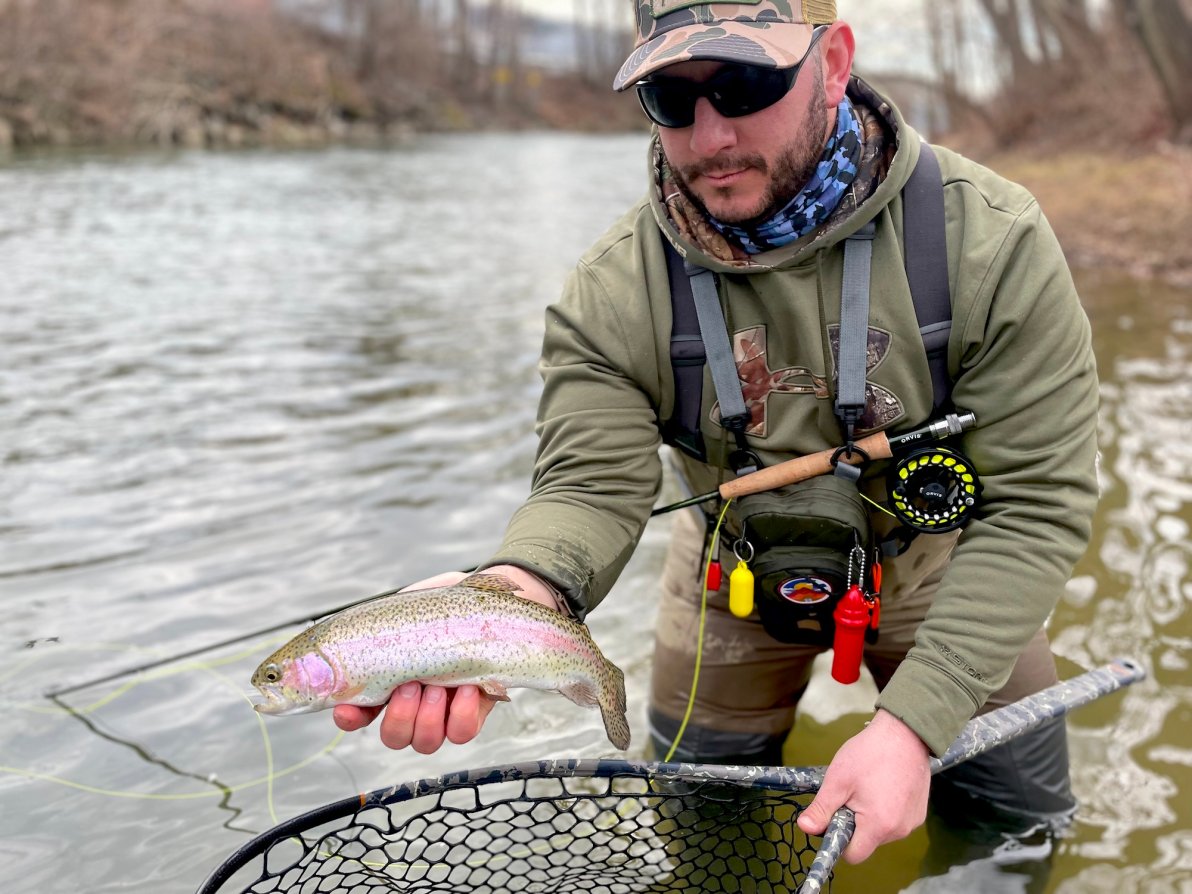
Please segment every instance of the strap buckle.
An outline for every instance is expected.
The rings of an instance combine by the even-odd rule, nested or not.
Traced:
[[[862,472],[862,464],[870,462],[871,458],[867,452],[852,442],[850,433],[849,442],[835,450],[830,459],[830,463],[836,476],[855,482],[860,479]],[[842,462],[844,458],[857,456],[860,461],[856,463]]]

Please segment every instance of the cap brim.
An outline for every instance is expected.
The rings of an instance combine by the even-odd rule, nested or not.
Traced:
[[[754,65],[770,68],[787,68],[798,64],[807,52],[812,40],[813,26],[799,23],[749,22],[723,22],[712,25],[697,24],[675,29],[657,36],[636,49],[624,63],[614,79],[613,90],[622,91],[652,73],[672,64],[692,60],[711,60]]]

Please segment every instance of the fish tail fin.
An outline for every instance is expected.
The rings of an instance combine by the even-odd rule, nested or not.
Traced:
[[[630,729],[627,719],[627,703],[623,671],[610,662],[606,662],[606,672],[603,676],[601,690],[600,707],[607,735],[614,746],[621,750],[628,750],[631,739]]]

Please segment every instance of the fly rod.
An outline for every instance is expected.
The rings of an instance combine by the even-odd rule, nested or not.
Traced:
[[[654,510],[651,517],[720,497],[725,499],[759,492],[825,474],[831,471],[835,450],[827,450],[798,458],[735,479],[720,486],[719,490]],[[96,678],[49,691],[45,696],[54,698],[153,669],[300,624],[309,623],[360,604],[399,592],[400,588],[360,599],[315,614],[292,619],[181,653],[172,655]],[[854,445],[866,455],[854,453],[840,459],[854,465],[867,459],[883,459],[891,457],[893,450],[956,435],[973,427],[976,421],[974,413],[951,414],[912,431],[893,436],[880,432],[863,438]]]
[[[1046,688],[1035,694],[970,720],[957,738],[942,756],[930,758],[930,774],[934,775],[1010,741],[1044,724],[1146,677],[1146,669],[1133,659],[1119,658],[1104,666],[1090,670]],[[799,894],[819,894],[826,884],[838,858],[851,839],[856,826],[853,811],[846,806],[835,811],[805,880],[799,890]]]
[[[855,442],[853,452],[845,453],[840,449],[829,449],[792,459],[739,477],[721,484],[717,490],[687,499],[653,510],[651,517],[716,499],[729,499],[770,490],[786,485],[800,482],[832,472],[836,460],[856,466],[865,461],[891,458],[896,450],[957,435],[976,426],[976,417],[971,411],[949,415],[906,433],[891,435],[880,431]]]

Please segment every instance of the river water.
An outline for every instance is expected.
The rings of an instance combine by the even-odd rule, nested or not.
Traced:
[[[464,768],[539,758],[612,756],[597,715],[552,695],[523,691],[493,714],[480,740],[428,756],[385,750],[372,731],[340,736],[326,714],[263,721],[248,707],[248,677],[257,662],[298,625],[51,700],[44,693],[332,608],[442,570],[467,567],[487,557],[528,486],[542,316],[578,254],[643,191],[644,142],[641,136],[495,135],[427,138],[395,151],[23,155],[0,162],[0,286],[0,704],[0,884],[6,892],[192,891],[232,851],[277,821],[356,792]],[[1192,891],[1192,683],[1192,547],[1192,295],[1162,286],[1081,274],[1102,377],[1102,498],[1093,543],[1054,616],[1051,628],[1064,677],[1126,654],[1148,666],[1150,679],[1075,714],[1070,722],[1075,785],[1084,807],[1056,856],[1048,891]],[[654,521],[626,574],[591,622],[594,638],[626,673],[635,751],[642,752],[654,584],[668,529]],[[988,883],[915,882],[926,839],[921,832],[842,872],[837,890],[1021,890],[1009,874]],[[798,763],[820,763],[865,717],[808,706],[795,737]]]

